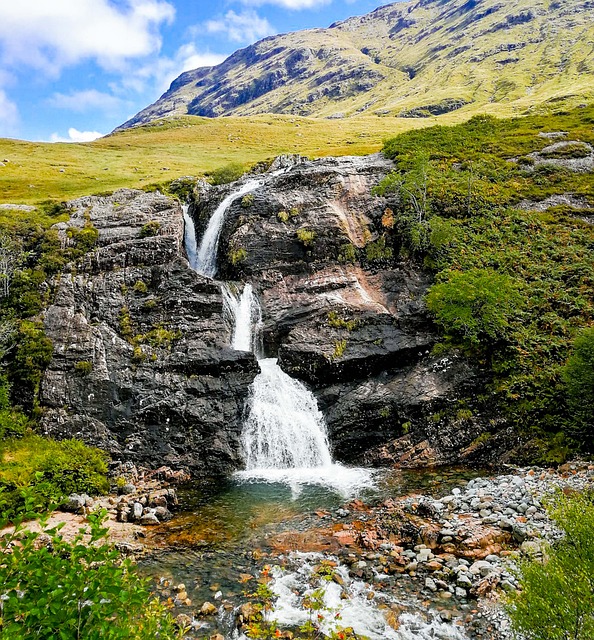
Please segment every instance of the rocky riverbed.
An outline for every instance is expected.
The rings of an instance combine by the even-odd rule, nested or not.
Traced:
[[[175,607],[191,638],[220,638],[243,637],[256,616],[254,605],[259,583],[271,588],[271,616],[287,639],[309,618],[308,605],[310,594],[321,590],[319,612],[322,631],[352,626],[357,634],[371,638],[431,638],[504,640],[512,637],[501,603],[506,594],[518,588],[515,563],[520,556],[540,557],[545,545],[560,535],[542,505],[557,491],[572,492],[594,487],[594,465],[573,464],[554,471],[534,468],[511,469],[497,475],[475,477],[437,495],[417,494],[349,501],[337,508],[313,511],[265,525],[237,544],[220,548],[211,541],[207,547],[185,553],[179,543],[172,556],[189,564],[178,573],[169,551],[143,561],[157,581],[156,590]]]

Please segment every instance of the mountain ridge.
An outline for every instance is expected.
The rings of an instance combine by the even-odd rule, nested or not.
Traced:
[[[571,106],[594,99],[594,1],[590,0],[507,0],[413,0],[385,5],[369,13],[337,22],[328,27],[271,36],[237,51],[219,65],[187,71],[174,80],[166,94],[117,129],[147,124],[161,118],[181,115],[216,116],[243,116],[270,113],[315,117],[338,118],[360,115],[424,117],[496,103],[504,106],[509,113],[523,113],[536,105],[561,103]]]

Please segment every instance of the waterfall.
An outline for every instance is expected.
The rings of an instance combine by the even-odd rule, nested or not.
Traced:
[[[262,179],[250,179],[241,188],[228,195],[220,204],[215,211],[212,216],[199,246],[194,269],[199,273],[205,276],[212,278],[216,275],[217,267],[216,261],[220,236],[226,213],[233,202],[255,189],[262,184]]]
[[[261,335],[262,314],[261,308],[253,291],[252,285],[248,283],[244,287],[241,295],[231,286],[226,284],[222,285],[224,308],[233,326],[233,332],[231,346],[236,350],[254,352],[258,358],[262,354]]]
[[[196,270],[196,264],[197,244],[195,226],[192,217],[188,214],[189,206],[187,205],[183,205],[184,230],[184,243],[189,263],[192,269]]]
[[[260,372],[251,384],[248,413],[242,436],[246,462],[246,471],[236,474],[242,478],[289,483],[296,495],[304,484],[320,484],[334,488],[346,497],[359,489],[373,485],[372,474],[369,470],[345,467],[332,461],[325,422],[312,392],[302,383],[282,371],[275,358],[262,358],[261,330],[262,316],[260,304],[251,284],[245,284],[241,296],[234,286],[223,283],[221,287],[225,310],[231,320],[233,327],[231,346],[236,350],[253,352],[259,359]],[[218,244],[226,212],[234,201],[264,183],[261,178],[250,180],[223,200],[212,216],[198,250],[193,222],[184,208],[186,250],[192,268],[202,275],[213,278],[216,273]],[[281,170],[271,176],[285,172]]]
[[[255,379],[251,388],[250,409],[244,428],[242,439],[246,457],[246,467],[248,471],[260,469],[301,469],[328,466],[332,463],[323,415],[319,411],[316,399],[303,383],[292,378],[282,370],[275,359],[259,359],[260,373]]]

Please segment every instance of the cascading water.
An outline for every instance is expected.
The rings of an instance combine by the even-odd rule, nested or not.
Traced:
[[[192,269],[196,270],[197,242],[194,222],[188,211],[190,207],[187,205],[183,205],[184,229],[184,242],[189,263]]]
[[[323,417],[319,410],[314,396],[303,384],[283,372],[275,359],[261,359],[259,363],[261,371],[254,381],[251,392],[251,402],[250,411],[244,427],[243,436],[247,470],[284,469],[307,469],[315,467],[327,467],[332,465],[332,461]]]
[[[262,184],[262,179],[250,179],[237,190],[228,195],[220,204],[212,215],[197,252],[196,260],[194,268],[197,272],[205,276],[212,278],[216,275],[217,267],[216,261],[219,241],[221,232],[225,217],[226,212],[233,202],[257,188]]]
[[[262,358],[261,337],[261,307],[250,283],[246,283],[240,296],[232,285],[222,284],[222,291],[225,308],[233,324],[232,347],[237,350],[253,352],[259,358],[260,372],[252,384],[249,411],[242,436],[247,469],[238,476],[249,479],[288,483],[296,494],[303,484],[319,484],[332,487],[346,495],[357,489],[370,485],[372,476],[368,470],[347,468],[332,461],[324,419],[313,395],[305,386],[282,371],[276,359]],[[193,221],[184,209],[186,228],[185,232],[186,250],[192,266],[198,273],[212,278],[216,274],[218,245],[226,212],[233,202],[263,184],[265,177],[248,181],[225,198],[214,212],[197,251]],[[269,175],[269,179],[285,171],[281,170]]]
[[[261,308],[254,294],[252,285],[248,283],[244,287],[241,296],[232,285],[223,284],[222,289],[224,305],[225,310],[228,315],[233,326],[233,332],[231,345],[235,350],[253,352],[259,358],[262,352],[261,337],[261,327],[262,319]]]
[[[324,418],[318,407],[315,397],[304,384],[285,373],[274,358],[261,358],[260,331],[262,313],[258,298],[253,291],[252,285],[248,283],[240,296],[233,293],[229,286],[224,286],[225,306],[231,317],[234,328],[232,345],[235,349],[254,352],[259,358],[260,372],[255,378],[250,390],[249,409],[242,435],[246,466],[246,470],[237,474],[242,479],[282,482],[290,485],[294,494],[298,494],[303,484],[316,484],[331,487],[347,496],[355,490],[372,484],[372,473],[364,469],[349,468],[333,463]]]

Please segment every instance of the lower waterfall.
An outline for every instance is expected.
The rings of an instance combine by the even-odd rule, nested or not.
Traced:
[[[244,425],[242,436],[246,466],[245,470],[237,474],[240,478],[272,482],[281,482],[290,484],[294,492],[298,492],[302,484],[317,484],[331,487],[346,495],[359,488],[372,485],[372,472],[365,469],[347,467],[333,462],[324,418],[318,407],[316,398],[306,386],[283,371],[275,358],[263,358],[261,344],[261,307],[250,283],[244,285],[241,295],[237,294],[227,285],[223,286],[225,308],[230,315],[234,327],[232,345],[234,349],[254,352],[259,359],[260,372],[253,381],[250,389],[248,415]]]
[[[251,391],[249,415],[245,424],[242,438],[245,450],[247,470],[262,469],[287,469],[321,467],[326,467],[332,464],[332,460],[323,416],[319,410],[314,396],[301,382],[292,378],[282,370],[275,359],[260,359],[259,363],[261,371],[254,381]]]

